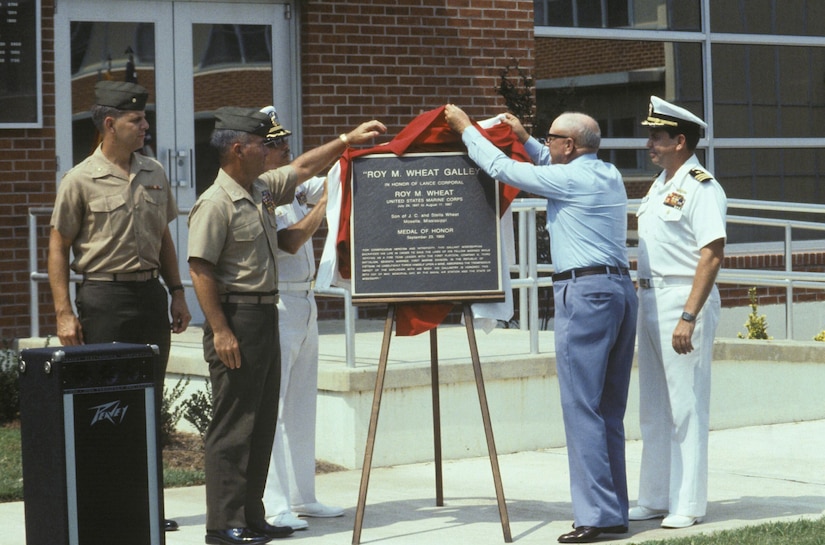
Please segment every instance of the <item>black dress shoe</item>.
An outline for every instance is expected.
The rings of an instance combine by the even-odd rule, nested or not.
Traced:
[[[559,536],[558,541],[561,543],[591,543],[597,541],[602,534],[616,534],[627,533],[628,529],[626,526],[597,527],[585,526],[579,526],[570,532]]]
[[[628,532],[628,527],[623,525],[619,525],[615,526],[605,527],[600,527],[601,532],[604,533],[619,534],[623,534]],[[573,522],[572,526],[575,530],[577,528]]]
[[[164,522],[164,530],[168,532],[171,531],[175,531],[179,529],[179,526],[177,522],[173,520],[169,519],[165,519]]]
[[[205,543],[209,545],[258,545],[268,543],[271,538],[253,531],[247,528],[235,528],[223,530],[207,530],[205,538]]]
[[[250,528],[255,532],[266,536],[270,538],[281,538],[286,537],[294,533],[294,529],[289,526],[276,526],[265,522],[254,524],[250,524]]]

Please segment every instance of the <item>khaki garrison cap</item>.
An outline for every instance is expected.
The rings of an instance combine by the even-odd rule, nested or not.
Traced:
[[[641,122],[642,125],[650,127],[660,127],[687,128],[691,126],[704,129],[708,126],[703,120],[689,111],[683,108],[670,103],[656,96],[650,96],[649,110],[647,119]]]
[[[136,111],[141,111],[145,109],[145,105],[148,98],[148,91],[143,87],[135,83],[104,80],[98,82],[95,86],[95,93],[96,99],[95,104],[121,110]]]
[[[215,116],[216,120],[215,127],[216,130],[232,130],[245,132],[261,136],[266,137],[272,125],[271,121],[269,116],[254,108],[232,107],[222,107],[215,111]]]
[[[285,129],[280,123],[274,106],[271,105],[259,110],[263,113],[269,116],[272,125],[267,133],[265,141],[268,143],[274,141],[279,138],[288,136],[292,134],[291,131]]]

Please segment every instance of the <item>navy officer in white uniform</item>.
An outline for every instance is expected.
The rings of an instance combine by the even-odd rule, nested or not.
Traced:
[[[628,502],[625,463],[625,438],[623,425],[634,349],[637,299],[629,273],[626,245],[627,199],[622,177],[616,167],[597,158],[600,141],[599,125],[589,116],[579,113],[564,113],[553,121],[546,146],[530,136],[515,117],[505,113],[502,119],[510,125],[535,164],[513,161],[484,138],[461,109],[447,104],[445,118],[453,130],[461,134],[471,159],[493,178],[547,199],[547,221],[553,263],[557,273],[553,275],[557,369],[569,459],[574,529],[558,537],[560,543],[588,543],[628,531]]]
[[[638,276],[639,289],[638,358],[640,393],[640,422],[643,444],[638,505],[630,510],[630,520],[643,520],[663,517],[662,526],[666,528],[684,528],[701,521],[705,515],[707,502],[709,416],[711,365],[714,338],[720,315],[720,298],[715,279],[723,261],[726,236],[725,218],[727,202],[723,188],[700,163],[695,153],[701,130],[707,127],[706,122],[687,110],[654,96],[650,100],[648,117],[641,124],[649,128],[648,150],[653,163],[663,169],[653,183],[638,212],[639,253]]]
[[[268,522],[278,527],[289,527],[295,530],[307,529],[308,523],[303,517],[338,517],[344,514],[343,508],[318,503],[315,490],[315,458],[319,338],[317,320],[317,308],[314,296],[315,256],[312,237],[321,225],[325,215],[327,200],[326,177],[316,175],[298,186],[292,202],[275,208],[278,242],[277,259],[279,300],[278,304],[281,357],[281,377],[279,397],[279,412],[264,494],[264,503]],[[272,124],[264,142],[270,149],[265,168],[274,169],[289,164],[292,158],[288,138],[292,133],[280,124],[274,107],[270,106],[260,110],[270,116]]]

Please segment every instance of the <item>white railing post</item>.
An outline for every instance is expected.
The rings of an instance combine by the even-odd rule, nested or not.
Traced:
[[[793,339],[793,332],[794,328],[793,321],[793,281],[789,280],[786,286],[786,339]],[[785,271],[789,273],[793,271],[792,232],[792,226],[790,222],[785,225]]]
[[[37,219],[36,215],[39,209],[29,209],[28,220],[28,233],[30,292],[29,304],[30,308],[30,336],[33,338],[39,337],[39,307],[38,303],[39,295],[38,283],[34,276],[37,272]]]
[[[518,214],[518,237],[519,241],[518,258],[518,272],[520,281],[524,279],[528,276],[529,251],[528,218],[529,213],[534,211],[533,210],[517,210]],[[527,288],[522,286],[518,288],[519,298],[519,329],[523,331],[527,331],[530,325],[526,318],[528,314],[528,293]]]
[[[529,276],[532,281],[528,289],[529,293],[529,311],[530,349],[532,354],[538,354],[538,332],[539,328],[538,309],[539,304],[538,289],[538,272],[537,261],[538,257],[537,246],[536,221],[536,208],[530,208],[528,216],[528,236],[529,244],[528,251],[529,259],[528,270]]]

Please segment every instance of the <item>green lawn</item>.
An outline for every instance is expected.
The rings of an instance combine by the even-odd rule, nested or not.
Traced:
[[[20,440],[20,429],[0,427],[0,502],[17,501],[22,500],[23,493],[22,472],[22,452]]]

